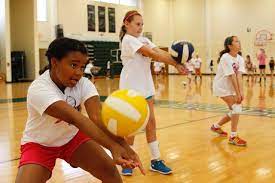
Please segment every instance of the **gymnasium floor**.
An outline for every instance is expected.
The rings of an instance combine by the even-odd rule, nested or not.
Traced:
[[[183,76],[171,75],[169,77],[163,76],[158,76],[155,80],[156,88],[157,92],[156,97],[156,107],[155,111],[157,120],[157,132],[160,144],[162,156],[166,163],[172,167],[174,171],[173,175],[165,176],[150,172],[148,169],[150,158],[146,142],[144,133],[138,134],[136,139],[135,148],[139,154],[147,172],[146,176],[141,175],[136,169],[133,177],[123,177],[124,182],[129,183],[145,183],[160,182],[164,183],[201,182],[234,182],[238,183],[255,182],[275,182],[275,160],[274,156],[275,152],[274,144],[275,138],[275,99],[274,95],[275,87],[275,81],[272,85],[269,77],[266,84],[252,83],[248,84],[244,76],[244,88],[245,100],[243,104],[244,108],[244,114],[240,117],[239,130],[239,135],[249,142],[247,147],[236,147],[228,144],[228,139],[224,138],[218,137],[209,130],[212,123],[217,121],[223,114],[227,112],[227,108],[221,100],[212,96],[211,89],[211,82],[212,80],[210,76],[204,76],[202,82],[193,83],[189,86],[184,87],[181,82],[187,79]],[[30,83],[22,83],[10,84],[0,83],[1,92],[0,93],[0,182],[7,183],[14,182],[17,171],[20,141],[27,117],[25,96]],[[80,169],[74,169],[64,162],[59,160],[54,170],[50,183],[73,182],[90,183],[99,182],[88,174]],[[118,88],[118,79],[111,80],[107,79],[97,79],[96,85],[101,96],[106,96]],[[229,132],[230,128],[229,123],[223,128]]]

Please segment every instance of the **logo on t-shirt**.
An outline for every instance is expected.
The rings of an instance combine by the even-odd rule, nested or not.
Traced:
[[[232,66],[235,73],[237,73],[239,69],[239,64],[235,63],[233,63]]]
[[[140,41],[144,44],[144,45],[149,46],[149,43],[145,40]]]
[[[81,111],[81,105],[75,106],[77,105],[76,100],[75,98],[71,96],[67,96],[66,98],[66,102],[74,108],[79,111]],[[60,119],[55,122],[55,123],[59,123],[63,120]]]

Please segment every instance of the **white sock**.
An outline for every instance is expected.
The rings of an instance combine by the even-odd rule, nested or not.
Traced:
[[[154,160],[161,158],[160,157],[159,145],[158,141],[153,141],[155,142],[148,143],[151,154],[151,159]]]
[[[231,132],[230,135],[230,137],[236,137],[237,136],[237,132]]]
[[[215,129],[216,128],[220,128],[221,126],[218,124],[214,124]]]

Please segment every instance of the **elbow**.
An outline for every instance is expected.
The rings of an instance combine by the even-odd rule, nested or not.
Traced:
[[[142,55],[146,57],[148,57],[154,60],[159,60],[159,55],[157,54],[158,53],[153,50],[147,50],[143,52]]]

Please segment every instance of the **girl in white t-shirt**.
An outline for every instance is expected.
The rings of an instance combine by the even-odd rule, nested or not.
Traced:
[[[202,63],[201,59],[198,54],[197,54],[193,61],[193,63],[195,71],[195,83],[197,80],[198,75],[200,77],[200,81],[202,81],[201,67]]]
[[[192,78],[192,74],[194,70],[194,66],[193,61],[194,58],[192,58],[192,59],[186,62],[186,64],[185,64],[188,71],[187,80],[188,78],[188,84],[191,85]]]
[[[155,94],[155,90],[150,67],[151,59],[172,65],[181,73],[185,73],[185,69],[183,65],[179,64],[166,52],[156,47],[150,40],[146,38],[141,36],[142,31],[143,27],[143,23],[142,16],[136,11],[128,11],[123,20],[123,25],[121,29],[120,37],[121,43],[121,56],[123,67],[120,77],[120,81],[119,85],[120,89],[133,89],[141,93],[147,100],[150,110],[150,116],[148,124],[146,127],[146,135],[152,157],[150,169],[164,174],[169,174],[173,171],[166,166],[160,158],[159,144],[157,140],[156,133],[156,122],[154,114],[154,103],[153,97]],[[132,169],[123,169],[122,172],[123,175],[132,175]],[[132,138],[128,138],[128,144],[133,145],[134,141],[134,137]]]
[[[245,73],[245,63],[243,57],[238,54],[241,48],[239,40],[236,36],[232,36],[225,39],[224,45],[225,49],[221,51],[216,75],[213,82],[213,91],[214,95],[219,97],[229,106],[230,112],[223,117],[218,123],[212,125],[211,130],[223,136],[227,136],[227,133],[220,128],[220,127],[231,120],[231,132],[229,140],[229,143],[234,145],[241,146],[246,146],[246,142],[237,136],[237,127],[239,119],[239,115],[242,110],[241,104],[244,99],[242,83],[242,73]]]
[[[139,166],[143,172],[139,159],[135,152],[131,149],[124,139],[112,135],[102,124],[100,116],[100,102],[97,90],[91,81],[82,76],[87,62],[87,52],[85,46],[80,42],[76,40],[67,38],[60,38],[53,41],[48,48],[46,55],[49,61],[49,70],[45,70],[40,77],[33,81],[28,90],[27,101],[28,118],[21,142],[21,155],[16,182],[21,183],[46,182],[51,176],[57,158],[63,159],[74,167],[79,167],[87,171],[99,179],[103,182],[123,182],[116,168],[115,163],[128,168],[132,168]],[[83,103],[87,111],[88,117],[81,114],[79,106]],[[113,156],[113,160],[109,157],[100,145],[110,150]]]
[[[160,62],[154,62],[154,71],[156,75],[162,74],[164,70],[165,66],[165,64]]]

